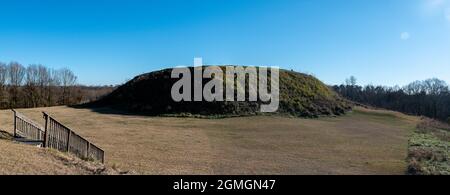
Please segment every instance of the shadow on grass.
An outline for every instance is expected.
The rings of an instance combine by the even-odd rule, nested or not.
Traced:
[[[147,113],[140,113],[127,111],[124,109],[114,108],[106,106],[100,106],[88,104],[82,104],[80,105],[73,105],[69,106],[69,107],[77,109],[87,109],[100,114],[109,114],[118,115],[137,116],[158,116],[153,114]]]
[[[289,114],[275,113],[261,113],[239,114],[214,114],[206,115],[202,114],[180,113],[172,113],[158,114],[147,112],[137,112],[127,111],[127,109],[110,107],[108,106],[101,106],[89,104],[84,104],[82,105],[73,105],[68,107],[79,109],[87,109],[94,112],[101,114],[121,115],[124,116],[138,116],[143,117],[141,116],[154,117],[164,117],[183,118],[187,118],[210,119],[221,119],[241,117],[264,116],[274,116],[295,117]]]
[[[12,140],[14,139],[14,135],[6,131],[2,130],[0,130],[0,139],[5,140]]]

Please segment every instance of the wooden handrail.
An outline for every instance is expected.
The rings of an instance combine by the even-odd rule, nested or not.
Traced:
[[[105,152],[100,148],[89,141],[83,137],[79,135],[66,126],[62,124],[47,113],[43,112],[43,116],[46,122],[45,123],[45,147],[49,147],[57,149],[62,151],[63,150],[66,152],[70,152],[85,158],[91,158],[91,152],[94,152],[94,156],[95,160],[98,160],[104,163],[104,156]],[[81,142],[86,143],[86,148],[79,148],[84,147],[77,144],[71,146],[71,137],[78,138],[74,140],[81,140]],[[74,148],[77,151],[81,151],[85,150],[87,152],[84,154],[80,154],[79,152],[72,152],[70,148]],[[51,134],[56,132],[53,131],[62,131],[64,128],[63,133],[60,132],[55,135]],[[49,143],[49,138],[52,137],[52,143]],[[60,135],[67,133],[66,137]],[[51,125],[55,123],[57,125]],[[63,146],[60,144],[63,143]]]

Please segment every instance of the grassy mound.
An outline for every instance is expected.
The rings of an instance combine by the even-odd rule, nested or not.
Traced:
[[[131,112],[152,115],[164,115],[187,116],[197,115],[202,116],[233,116],[254,115],[259,114],[261,101],[255,102],[246,101],[244,102],[208,102],[204,101],[198,102],[173,102],[171,95],[171,89],[173,84],[180,79],[171,79],[171,73],[172,69],[167,69],[141,75],[128,82],[104,98],[90,105],[93,106],[106,106],[124,110]],[[317,79],[312,76],[300,73],[284,70],[280,70],[280,104],[277,114],[284,114],[303,117],[317,117],[323,115],[340,115],[346,112],[349,108],[343,99],[342,99],[327,86]],[[203,85],[210,81],[203,78]],[[193,72],[193,67],[190,71]]]

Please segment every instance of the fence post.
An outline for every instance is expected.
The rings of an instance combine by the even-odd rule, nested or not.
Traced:
[[[43,147],[46,148],[44,147],[48,147],[48,116],[44,111],[43,114],[45,121],[45,125],[44,140]]]
[[[70,146],[70,139],[72,131],[70,130],[68,130],[67,145],[67,150],[66,148],[67,152],[69,152]]]
[[[17,132],[16,134],[17,128],[16,113],[16,111],[15,110],[11,110],[14,112],[14,137],[17,137]]]
[[[89,159],[90,158],[89,153],[90,155],[90,142],[87,141],[87,151],[86,158]]]

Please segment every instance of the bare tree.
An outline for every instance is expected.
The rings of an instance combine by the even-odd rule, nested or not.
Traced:
[[[72,71],[66,68],[58,70],[52,69],[40,64],[33,64],[25,67],[15,61],[8,64],[2,63],[0,61],[0,109],[11,108],[16,108],[20,107],[25,108],[46,106],[67,105],[72,104],[85,103],[89,101],[93,101],[112,91],[115,87],[110,87],[80,86],[76,85],[77,78]]]
[[[448,92],[448,87],[445,81],[437,79],[438,78],[431,78],[433,79],[428,79],[423,82],[423,84],[425,87],[428,94],[434,95],[438,95],[445,92]]]
[[[59,71],[52,69],[47,69],[48,79],[46,82],[47,87],[46,87],[47,103],[49,106],[51,105],[55,105],[57,104],[56,100],[61,99],[59,94],[56,94],[59,92],[58,88],[61,84],[61,76],[60,71]]]
[[[3,106],[5,101],[4,99],[5,97],[5,93],[4,93],[7,80],[8,76],[8,74],[7,65],[3,63],[0,63],[0,106]]]
[[[51,106],[51,102],[49,102],[47,101],[48,93],[47,95],[48,89],[47,89],[50,85],[50,73],[48,68],[42,65],[38,65],[37,68],[38,69],[37,72],[38,82],[39,100],[40,104],[44,106]]]
[[[404,87],[404,91],[409,95],[413,95],[418,94],[424,92],[425,92],[425,90],[423,86],[421,81],[415,81],[411,83]]]
[[[9,83],[11,87],[10,90],[10,104],[12,107],[16,107],[18,105],[19,89],[23,82],[25,74],[25,68],[20,64],[16,62],[11,62],[8,66]]]
[[[346,79],[346,85],[353,86],[355,86],[357,83],[357,81],[356,77],[352,76],[349,77],[351,78]]]
[[[366,87],[347,85],[334,86],[333,88],[341,95],[353,101],[368,105],[399,111],[420,116],[422,115],[433,118],[443,120],[447,120],[450,115],[450,92],[449,87],[445,82],[445,81],[434,78],[423,81],[416,81],[402,88],[397,87],[373,86],[366,86]]]
[[[64,104],[70,104],[72,103],[70,98],[71,92],[71,87],[73,87],[76,83],[77,78],[73,72],[70,69],[64,68],[60,70],[59,69],[59,73],[61,84],[62,89],[63,87],[62,102]]]
[[[39,104],[40,99],[39,96],[38,90],[39,74],[38,65],[29,65],[26,69],[26,82],[24,88],[25,92],[24,96],[26,97],[24,102],[27,107],[37,107]]]

